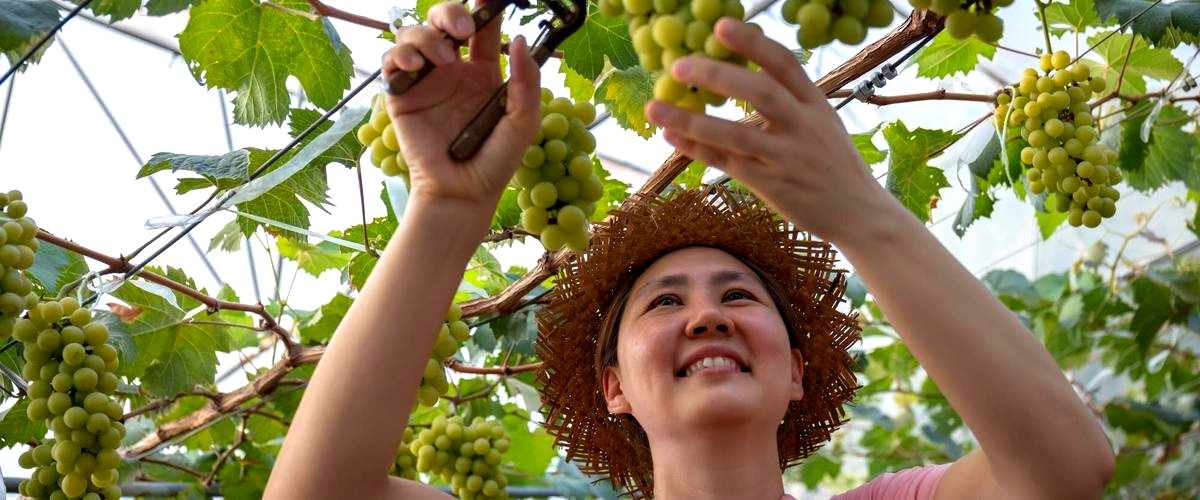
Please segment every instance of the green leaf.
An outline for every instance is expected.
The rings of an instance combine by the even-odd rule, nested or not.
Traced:
[[[953,225],[953,230],[960,238],[964,235],[968,227],[975,221],[979,219],[989,217],[992,213],[995,201],[990,192],[987,180],[971,175],[971,190],[965,200]]]
[[[136,178],[141,178],[168,169],[172,172],[187,171],[199,174],[212,185],[216,185],[224,189],[244,182],[248,176],[248,168],[251,149],[241,149],[222,155],[189,155],[163,152],[155,153],[147,163],[137,173]]]
[[[986,273],[982,280],[993,292],[1001,297],[1008,296],[1028,304],[1033,304],[1039,301],[1040,297],[1034,287],[1023,274],[1013,270],[994,270]]]
[[[595,95],[598,101],[604,104],[621,127],[632,131],[644,138],[651,138],[658,128],[646,120],[644,114],[644,106],[653,96],[654,77],[648,72],[639,66],[630,69],[612,71],[598,86]]]
[[[147,14],[153,16],[161,16],[185,10],[189,8],[201,0],[148,0],[146,4]]]
[[[992,60],[997,48],[974,37],[967,40],[959,40],[952,37],[948,31],[942,31],[924,48],[915,56],[915,63],[918,68],[918,76],[930,78],[940,78],[950,76],[960,72],[964,74],[970,73],[978,64],[980,57],[987,60]]]
[[[599,221],[604,219],[610,211],[620,206],[629,195],[630,185],[612,177],[610,173],[603,167],[598,158],[593,158],[593,171],[601,180],[604,190],[604,195],[597,203],[597,209],[592,218],[593,221]]]
[[[285,237],[277,237],[276,243],[280,253],[284,258],[296,262],[299,267],[314,277],[319,277],[323,272],[333,269],[340,270],[350,262],[352,255],[343,252],[342,247],[330,242],[321,242],[316,244],[295,240]]]
[[[1045,10],[1047,21],[1050,25],[1051,33],[1060,37],[1065,31],[1070,30],[1077,33],[1085,32],[1087,28],[1102,26],[1102,22],[1095,9],[1094,0],[1070,0],[1069,3],[1049,3]]]
[[[1159,331],[1169,318],[1172,307],[1173,296],[1168,288],[1159,285],[1147,277],[1140,277],[1131,284],[1134,300],[1137,304],[1137,308],[1130,322],[1129,328],[1143,352],[1147,350]]]
[[[417,14],[422,21],[427,19],[429,9],[435,5],[448,0],[417,0],[415,8]]]
[[[98,16],[109,16],[109,22],[113,22],[134,16],[141,6],[141,0],[95,0],[89,5],[89,9]],[[77,4],[82,3],[82,0],[72,0]]]
[[[887,158],[887,152],[879,150],[874,144],[872,139],[878,131],[878,127],[867,132],[856,134],[852,134],[851,138],[855,146],[867,165],[872,165],[881,162]]]
[[[59,8],[53,3],[47,0],[0,0],[0,53],[6,56],[12,64],[18,60],[59,21]],[[30,62],[37,62],[52,40],[38,50]]]
[[[236,93],[234,116],[236,122],[251,125],[282,123],[287,114],[290,97],[285,83],[289,76],[297,79],[310,101],[325,109],[334,105],[350,85],[352,66],[349,50],[337,37],[332,25],[260,3],[256,0],[207,0],[190,9],[188,25],[179,36],[180,49],[194,76],[211,88],[222,88]],[[312,11],[304,0],[278,0],[277,5],[304,12]]]
[[[511,228],[519,225],[522,211],[517,201],[520,190],[515,188],[507,188],[502,194],[494,215],[491,226],[493,230],[500,230],[504,228]]]
[[[884,137],[889,145],[891,157],[886,185],[888,190],[922,221],[929,221],[930,202],[938,193],[940,189],[949,186],[942,170],[928,165],[928,160],[962,136],[949,131],[924,129],[919,128],[910,132],[903,122],[898,121],[888,124],[883,130]]]
[[[515,451],[506,455],[517,470],[535,476],[541,476],[545,473],[550,461],[557,455],[553,446],[553,438],[542,427],[537,427],[534,432],[529,432],[526,420],[514,415],[507,415],[501,420],[509,436],[511,444],[510,449]]]
[[[210,242],[208,249],[210,252],[218,248],[223,251],[230,252],[240,250],[242,241],[246,237],[242,234],[240,226],[235,219],[224,226],[215,234]]]
[[[44,241],[40,241],[35,254],[34,265],[26,271],[26,276],[44,289],[47,295],[57,295],[64,286],[75,281],[88,273],[89,269],[81,256],[51,243]]]
[[[1107,83],[1104,93],[1111,92],[1116,86],[1117,79],[1123,66],[1126,70],[1122,79],[1121,93],[1127,95],[1137,95],[1147,92],[1146,77],[1162,80],[1172,80],[1184,69],[1182,63],[1172,55],[1170,50],[1150,47],[1144,39],[1137,35],[1115,34],[1102,43],[1096,44],[1107,35],[1101,31],[1088,39],[1089,44],[1096,45],[1095,51],[1107,62],[1101,67]],[[1131,36],[1135,36],[1132,52],[1128,54],[1129,64],[1125,64]]]
[[[595,80],[600,76],[606,60],[617,69],[627,69],[638,65],[638,58],[633,49],[627,22],[621,17],[611,17],[600,15],[596,4],[589,1],[589,12],[584,24],[558,47],[564,54],[563,63],[584,78]]]
[[[1163,2],[1138,17],[1131,25],[1133,32],[1146,37],[1158,44],[1162,43],[1170,30],[1176,30],[1194,37],[1200,36],[1200,0],[1178,0],[1174,2]],[[1153,4],[1154,0],[1096,0],[1096,8],[1101,18],[1106,19],[1115,17],[1121,24],[1138,15]]]
[[[809,489],[815,489],[824,479],[837,477],[841,472],[841,462],[832,459],[822,454],[814,454],[803,461],[800,470],[801,479]]]
[[[1195,204],[1196,208],[1192,220],[1188,222],[1189,229],[1200,239],[1200,190],[1189,190],[1188,193],[1187,198]]]
[[[1121,123],[1120,167],[1129,186],[1143,192],[1151,191],[1173,181],[1183,181],[1189,189],[1200,189],[1200,161],[1197,157],[1200,144],[1195,137],[1182,129],[1191,122],[1188,113],[1173,105],[1163,106],[1153,123],[1148,142],[1142,142],[1141,131],[1145,122],[1152,113],[1146,113],[1153,106],[1149,103],[1144,103],[1127,112],[1128,118]]]
[[[707,166],[700,162],[696,161],[691,161],[682,173],[675,178],[675,183],[684,188],[694,188],[701,185],[703,176],[707,170]]]
[[[308,344],[317,344],[329,342],[354,300],[348,296],[338,293],[328,303],[322,306],[310,322],[300,327],[299,331],[301,340]]]
[[[0,417],[0,447],[6,448],[14,446],[24,446],[26,442],[39,440],[45,436],[47,432],[46,421],[31,421],[26,414],[29,402],[29,398],[21,398]]]
[[[1041,210],[1035,210],[1035,217],[1043,240],[1048,240],[1062,223],[1066,221],[1068,214],[1067,212],[1049,212]]]
[[[569,66],[564,64],[559,66],[560,72],[564,75],[565,81],[565,85],[568,89],[569,93],[571,99],[577,102],[591,102],[596,92],[595,84],[593,80],[582,76]]]

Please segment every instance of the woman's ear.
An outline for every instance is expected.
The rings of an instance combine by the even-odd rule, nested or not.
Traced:
[[[791,400],[801,400],[804,395],[803,381],[804,363],[804,359],[800,350],[796,348],[790,349],[792,360],[791,367],[790,388]]]
[[[619,371],[616,366],[609,366],[604,369],[604,374],[602,380],[602,389],[607,405],[608,410],[610,414],[623,414],[631,412],[631,408],[622,390]]]

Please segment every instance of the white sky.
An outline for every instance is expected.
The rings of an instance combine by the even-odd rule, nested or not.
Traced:
[[[168,214],[148,181],[133,179],[141,165],[133,159],[66,58],[60,43],[53,45],[39,64],[17,76],[7,125],[0,143],[1,189],[21,189],[29,203],[31,216],[45,229],[111,255],[131,251],[152,234],[142,226],[147,218]],[[218,92],[198,86],[182,61],[161,50],[79,18],[66,25],[62,37],[86,71],[143,159],[157,152],[220,154],[227,152]],[[946,168],[951,184],[933,215],[935,236],[971,271],[1010,267],[1032,275],[1065,269],[1091,243],[1102,238],[1114,248],[1121,234],[1134,228],[1137,214],[1185,192],[1179,184],[1148,197],[1123,190],[1117,217],[1103,222],[1103,231],[1063,228],[1049,241],[1030,246],[1038,235],[1030,207],[1004,194],[991,218],[976,222],[962,239],[952,234],[952,221],[966,193],[958,179],[969,184],[968,172],[954,172],[965,141],[934,162]],[[985,103],[929,101],[883,107],[852,103],[840,113],[852,133],[868,130],[882,121],[902,119],[911,127],[958,129],[988,111]],[[611,120],[595,130],[600,152],[647,169],[656,168],[670,153],[669,145],[657,136],[648,141],[621,129]],[[310,207],[314,231],[342,229],[359,221],[357,181],[352,170],[330,165],[328,173],[332,206],[329,215]],[[253,282],[256,278],[264,294],[273,293],[274,283],[267,256],[256,244],[257,278],[250,273],[246,252],[212,252],[207,257],[244,301],[254,301]],[[340,288],[336,273],[328,272],[317,280],[284,263],[283,289],[293,307],[311,310],[323,304]],[[915,78],[915,67],[910,67],[878,94],[889,95],[943,89],[981,93],[994,91],[997,83],[980,74],[938,82]],[[371,30],[334,20],[342,40],[351,48],[357,66],[372,71],[388,45]],[[1034,29],[1032,1],[1002,11],[1008,26],[1003,44],[1031,52],[1043,41]],[[1149,228],[1175,248],[1195,239],[1184,225],[1192,210],[1169,201]],[[215,291],[216,283],[187,242],[181,242],[157,259],[155,264],[182,267],[202,286]],[[258,129],[233,126],[233,147],[279,148],[289,139],[283,128]],[[186,25],[186,13],[161,18],[139,17],[119,23],[170,40]],[[836,44],[816,51],[807,68],[815,80],[858,50]],[[795,48],[795,29],[780,22],[777,5],[756,19],[771,37]],[[364,168],[368,218],[385,213],[377,193],[382,177],[377,168]],[[192,209],[206,194],[174,195],[174,176],[167,171],[154,176],[180,211]],[[987,66],[1002,75],[1013,75],[1034,60],[1002,51]],[[337,2],[331,4],[377,19],[386,19],[391,2]],[[539,253],[528,245],[497,251],[503,263],[532,266]],[[213,216],[193,232],[202,249],[232,215]],[[1138,239],[1126,253],[1137,261],[1162,254],[1163,248]],[[16,464],[17,450],[0,450],[0,467],[6,474],[27,476]],[[565,95],[554,59],[543,70],[543,84]],[[223,391],[242,385],[245,377],[235,375],[219,385]],[[637,187],[644,178],[620,170],[614,174]],[[727,117],[741,116],[739,110],[728,105],[715,113]],[[535,32],[506,25],[508,34],[522,32],[532,39]],[[226,355],[219,372],[236,363],[236,356]],[[1185,62],[1192,53],[1179,50],[1175,55]],[[871,30],[868,43],[884,32]],[[355,105],[367,105],[367,93]],[[257,366],[271,363],[264,357]]]

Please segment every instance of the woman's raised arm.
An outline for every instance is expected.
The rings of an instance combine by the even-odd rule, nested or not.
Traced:
[[[418,52],[439,68],[401,98],[389,97],[386,103],[411,172],[412,189],[406,213],[357,298],[336,331],[305,392],[268,483],[266,498],[407,498],[445,495],[431,488],[388,475],[416,397],[417,388],[441,322],[462,277],[465,265],[487,231],[499,196],[539,126],[539,73],[523,38],[517,37],[511,45],[511,71],[506,114],[479,153],[466,164],[449,160],[447,145],[499,85],[499,22],[493,22],[472,37],[473,27],[467,7],[450,1],[431,8],[429,26],[403,29],[384,61],[385,76],[399,70],[413,71],[423,64]],[[471,36],[469,61],[460,60],[443,33],[463,39]]]
[[[715,165],[751,188],[782,215],[836,245],[847,256],[909,348],[977,438],[982,448],[957,461],[942,478],[938,498],[1098,498],[1112,474],[1115,459],[1100,425],[1081,402],[1055,362],[1031,332],[935,239],[927,229],[873,179],[825,97],[810,81],[790,51],[745,24],[724,19],[715,26],[718,39],[764,68],[756,73],[721,62],[693,57],[678,60],[671,70],[678,80],[749,101],[770,123],[763,129],[688,112],[654,101],[646,108],[651,120],[665,127],[664,137],[688,156]]]

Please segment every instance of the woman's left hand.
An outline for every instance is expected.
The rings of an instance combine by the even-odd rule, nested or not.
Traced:
[[[664,137],[684,155],[716,167],[743,183],[781,214],[802,228],[836,244],[854,229],[879,218],[881,211],[894,209],[896,203],[871,174],[823,92],[813,84],[791,51],[765,36],[759,27],[724,17],[715,25],[715,35],[725,45],[763,68],[757,72],[729,63],[696,55],[681,58],[670,69],[674,77],[681,82],[749,102],[768,122],[763,128],[687,111],[658,100],[646,104],[647,118],[664,128]]]

